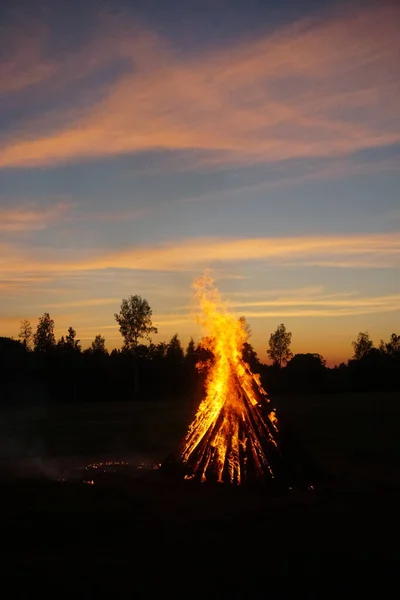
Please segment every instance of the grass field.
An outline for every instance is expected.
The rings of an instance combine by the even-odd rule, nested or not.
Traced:
[[[400,396],[366,394],[344,396],[316,396],[275,399],[283,429],[289,432],[294,449],[316,461],[326,478],[311,491],[305,489],[282,493],[229,486],[207,486],[172,480],[157,471],[139,472],[124,479],[100,479],[92,486],[77,481],[55,482],[70,464],[86,464],[100,458],[158,463],[174,449],[187,428],[195,407],[183,402],[108,403],[1,410],[0,422],[2,469],[18,464],[34,466],[36,478],[27,467],[21,479],[0,477],[3,586],[9,581],[15,598],[37,593],[42,597],[62,597],[67,585],[73,597],[153,598],[164,596],[178,598],[264,598],[287,597],[288,590],[304,597],[330,597],[335,585],[342,596],[350,578],[356,579],[356,598],[377,579],[382,596],[384,583],[399,571],[398,532],[400,429]]]
[[[141,462],[161,462],[176,446],[186,431],[196,408],[193,403],[181,401],[123,402],[111,401],[107,403],[90,403],[79,405],[53,405],[15,409],[9,408],[0,412],[0,457],[4,459],[31,457],[54,462],[72,459],[88,461],[100,456]],[[328,474],[359,485],[378,486],[394,486],[398,484],[398,468],[400,456],[400,394],[350,394],[336,395],[277,398],[276,404],[283,428],[289,430],[294,444],[304,451]]]

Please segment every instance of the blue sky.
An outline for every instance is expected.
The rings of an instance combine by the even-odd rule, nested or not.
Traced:
[[[270,332],[282,321],[293,334],[293,351],[322,353],[332,365],[351,356],[351,342],[360,330],[368,330],[376,343],[399,329],[400,204],[399,199],[400,132],[398,7],[392,2],[270,2],[214,0],[171,2],[121,2],[105,2],[18,2],[2,3],[0,10],[0,190],[0,335],[17,335],[20,319],[29,318],[34,325],[45,310],[55,318],[57,336],[73,325],[85,347],[98,332],[106,336],[109,348],[119,346],[121,341],[113,316],[123,297],[138,293],[149,300],[159,332],[155,340],[167,340],[177,331],[184,342],[201,335],[191,313],[191,282],[206,269],[211,269],[221,291],[237,313],[246,315],[252,327],[252,341],[263,361]]]

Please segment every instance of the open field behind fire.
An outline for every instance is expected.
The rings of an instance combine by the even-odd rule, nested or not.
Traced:
[[[3,465],[13,460],[28,458],[38,469],[48,461],[56,469],[57,463],[66,464],[70,460],[90,461],[100,457],[131,461],[135,464],[160,462],[172,451],[185,433],[196,409],[195,403],[181,400],[166,401],[89,403],[78,405],[49,405],[14,409],[9,407],[0,411],[0,458]],[[275,402],[283,429],[288,430],[295,449],[303,450],[329,476],[373,487],[382,485],[393,486],[399,484],[400,434],[400,394],[365,394],[357,394],[278,398]]]

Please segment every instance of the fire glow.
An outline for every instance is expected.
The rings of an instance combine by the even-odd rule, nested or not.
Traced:
[[[238,485],[255,480],[273,480],[281,463],[281,453],[278,435],[278,422],[275,410],[271,408],[271,403],[261,384],[259,376],[252,373],[249,366],[243,359],[243,346],[249,337],[244,319],[239,319],[228,310],[210,276],[206,275],[194,282],[194,290],[200,309],[198,320],[206,335],[200,345],[211,353],[213,358],[205,363],[199,363],[198,368],[208,368],[205,396],[181,445],[180,460],[185,468],[185,479],[196,479],[202,482],[213,481]]]

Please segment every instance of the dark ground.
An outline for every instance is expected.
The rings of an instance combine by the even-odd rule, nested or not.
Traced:
[[[301,484],[290,491],[252,489],[199,485],[172,480],[151,467],[171,451],[185,431],[193,409],[178,403],[116,403],[1,411],[0,424],[3,457],[0,482],[3,585],[12,584],[4,598],[16,598],[39,594],[43,597],[121,597],[150,598],[168,595],[175,598],[245,598],[284,597],[292,590],[302,591],[302,597],[329,597],[334,589],[339,596],[372,594],[372,582],[378,583],[380,597],[398,568],[399,500],[400,404],[398,395],[356,395],[282,399],[276,404],[289,440],[301,459],[311,462],[314,491]],[[83,471],[77,467],[103,459],[129,461],[129,466]],[[357,584],[353,592],[348,588],[348,578]],[[84,484],[82,480],[94,480],[94,485]]]

